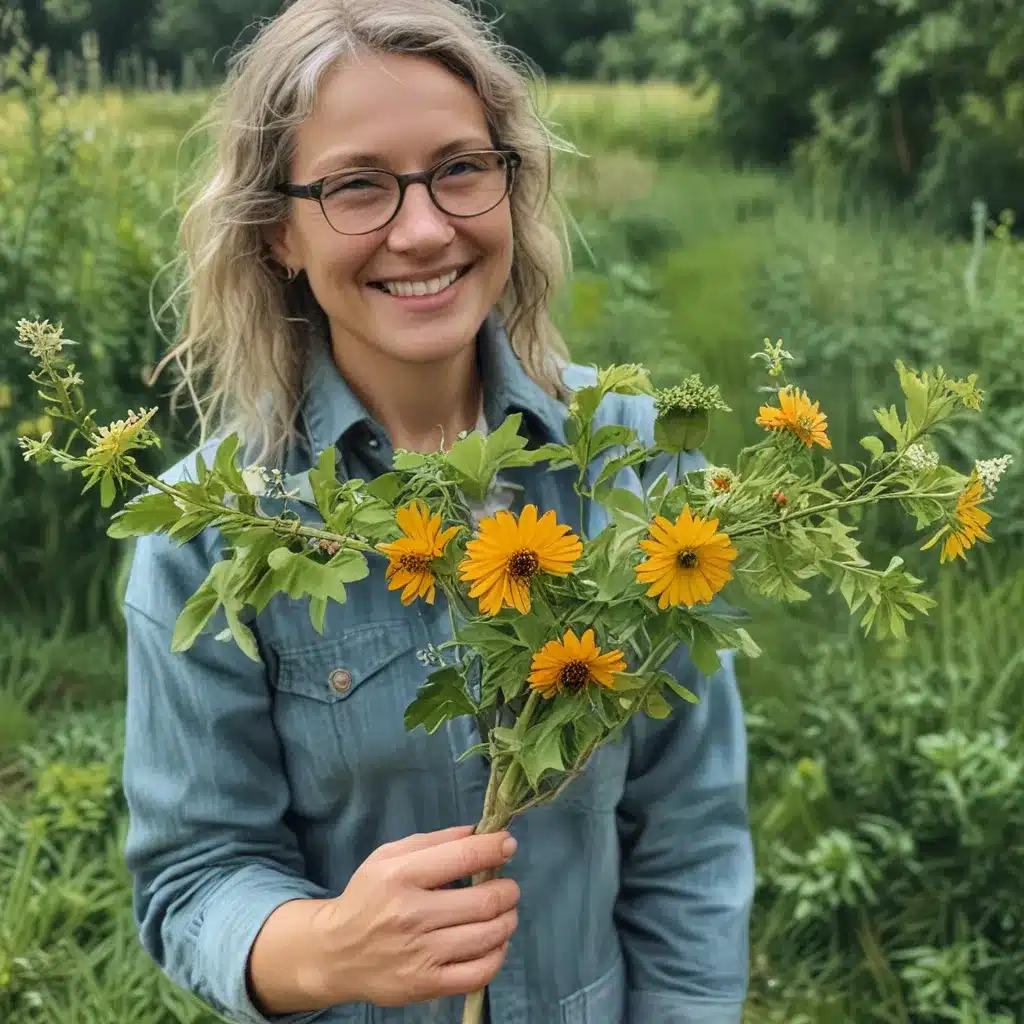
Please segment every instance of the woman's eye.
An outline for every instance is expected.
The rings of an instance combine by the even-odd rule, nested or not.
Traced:
[[[382,182],[372,176],[361,176],[332,182],[325,185],[323,193],[325,198],[345,192],[351,192],[382,187]]]
[[[455,175],[467,173],[479,172],[487,169],[480,161],[466,160],[460,160],[446,166],[443,171],[443,175],[455,174]]]

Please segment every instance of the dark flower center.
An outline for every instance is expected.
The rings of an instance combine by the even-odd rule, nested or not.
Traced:
[[[590,681],[590,672],[588,666],[583,661],[572,661],[565,665],[561,670],[559,678],[562,686],[567,689],[574,690],[584,687]]]
[[[697,554],[690,550],[680,552],[677,556],[677,562],[680,567],[686,569],[693,569],[697,567],[699,563]]]
[[[414,574],[424,574],[431,571],[431,560],[425,556],[417,554],[407,553],[401,556],[399,562],[400,568]]]
[[[508,573],[514,578],[523,582],[528,582],[539,569],[539,560],[534,551],[524,549],[516,552],[509,558],[507,565]]]

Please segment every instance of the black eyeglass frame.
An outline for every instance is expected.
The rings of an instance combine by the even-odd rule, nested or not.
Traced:
[[[398,174],[381,168],[353,168],[329,174],[309,184],[280,183],[273,190],[293,198],[317,201],[329,226],[338,233],[353,237],[379,231],[386,227],[395,219],[402,208],[408,187],[413,184],[424,184],[432,202],[445,215],[465,219],[470,219],[487,213],[494,209],[511,193],[514,186],[516,171],[522,166],[522,156],[518,151],[511,149],[488,149],[467,151],[447,157],[425,171]],[[343,232],[333,225],[323,206],[323,187],[328,180],[344,175],[368,172],[388,174],[398,182],[399,193],[397,206],[389,219],[379,226],[360,232]],[[488,209],[472,214],[453,214],[442,206],[433,192],[432,181],[435,174],[446,165],[465,157],[484,155],[501,155],[506,161],[506,187],[503,195]]]

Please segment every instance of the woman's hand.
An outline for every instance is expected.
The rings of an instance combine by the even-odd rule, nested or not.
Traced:
[[[381,1006],[402,1006],[440,997],[466,994],[484,988],[502,967],[517,921],[518,883],[501,877],[468,888],[441,888],[485,870],[503,867],[516,847],[508,832],[474,835],[470,825],[430,833],[419,834],[379,847],[356,871],[342,895],[322,905],[313,919],[323,957],[316,966],[318,1001],[326,1005],[351,1001],[368,1001]]]

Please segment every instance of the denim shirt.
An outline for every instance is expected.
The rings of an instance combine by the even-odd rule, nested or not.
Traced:
[[[471,718],[459,718],[433,734],[404,730],[403,713],[428,673],[416,651],[450,637],[445,599],[405,607],[385,583],[382,559],[367,578],[349,587],[347,603],[329,606],[322,636],[310,624],[307,601],[278,594],[252,622],[262,659],[255,664],[231,642],[217,641],[221,617],[184,653],[169,652],[175,619],[220,554],[222,537],[209,530],[180,546],[160,535],[139,538],[127,590],[128,669],[124,786],[131,818],[124,856],[133,881],[133,907],[143,947],[165,974],[235,1023],[267,1024],[247,991],[246,964],[255,937],[274,908],[296,898],[329,898],[341,893],[359,864],[379,845],[410,835],[480,820],[489,768],[481,756],[456,761],[479,737]],[[682,650],[665,666],[702,699],[692,706],[670,696],[674,713],[660,722],[637,714],[620,739],[599,747],[583,772],[553,803],[526,811],[510,825],[520,846],[504,872],[520,884],[519,924],[487,996],[492,1024],[738,1024],[748,982],[748,926],[755,878],[746,804],[746,750],[743,714],[730,653],[716,676],[703,677]],[[392,464],[389,439],[356,399],[333,364],[326,339],[312,339],[300,420],[305,441],[292,446],[285,467],[295,475],[311,468],[320,450],[337,445],[341,474],[371,478]],[[494,428],[516,411],[531,445],[563,439],[566,409],[525,375],[493,313],[477,336],[487,422]],[[291,1024],[459,1024],[463,1003],[461,996],[390,1009],[360,1002],[270,1019]],[[530,501],[578,530],[580,513],[570,474],[536,467],[512,470],[513,512]],[[594,424],[625,424],[651,444],[654,413],[650,398],[609,395]],[[163,474],[168,481],[191,477],[196,453]],[[592,371],[570,365],[565,376],[571,388],[593,379]],[[600,506],[585,509],[589,537],[603,528]],[[210,463],[216,439],[203,449]]]

